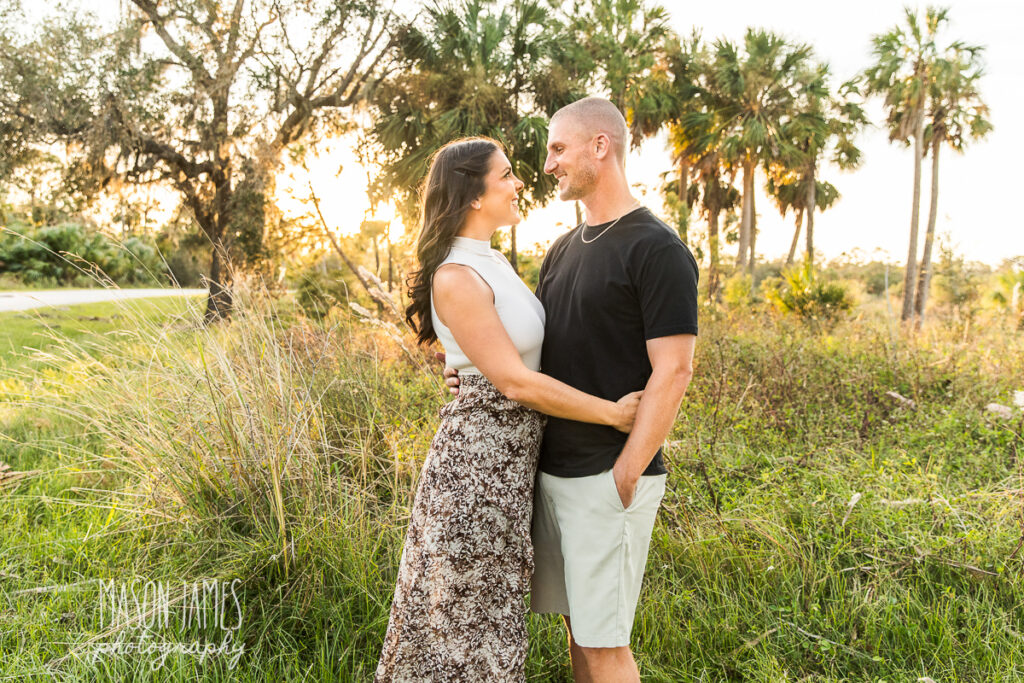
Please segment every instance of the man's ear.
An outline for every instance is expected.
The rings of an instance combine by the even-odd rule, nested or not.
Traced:
[[[604,159],[610,151],[610,138],[604,133],[598,133],[593,140],[595,157],[598,159]]]

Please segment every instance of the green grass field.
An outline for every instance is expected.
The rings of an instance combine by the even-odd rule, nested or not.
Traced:
[[[254,298],[231,323],[204,328],[181,318],[184,301],[133,304],[134,314],[111,307],[78,307],[43,318],[4,317],[0,459],[16,472],[36,472],[0,486],[0,680],[264,681],[269,680],[370,681],[383,634],[415,478],[445,397],[421,354],[388,330],[337,312],[319,326],[278,312],[279,304]],[[977,325],[967,340],[938,323],[915,338],[868,315],[823,331],[755,312],[706,313],[700,339],[695,377],[666,452],[671,474],[651,553],[633,640],[644,681],[1016,681],[1024,679],[1022,419],[1001,420],[983,409],[989,401],[1012,405],[1012,391],[1024,389],[1024,337],[1001,324]],[[561,625],[555,619],[530,616],[529,681],[571,681]],[[205,579],[237,582],[237,631],[185,617],[190,584]],[[224,644],[244,647],[234,668],[228,656],[154,652],[116,656],[100,648],[117,640],[182,646]],[[162,582],[172,607],[167,623],[154,622],[143,601],[145,582]],[[16,350],[30,343],[47,355],[32,361]],[[111,583],[139,588],[139,596],[111,594]],[[57,328],[69,338],[60,343],[37,336]],[[910,407],[886,396],[890,390],[915,402]]]
[[[0,363],[8,370],[41,362],[32,360],[33,356],[52,347],[91,341],[97,336],[115,335],[126,327],[134,325],[140,320],[153,322],[184,313],[187,307],[181,300],[169,298],[134,300],[122,303],[100,303],[58,307],[45,307],[23,311],[0,313]]]

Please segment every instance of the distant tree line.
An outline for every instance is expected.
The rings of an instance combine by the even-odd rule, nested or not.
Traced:
[[[683,238],[707,261],[708,298],[719,296],[723,270],[723,238],[736,238],[736,270],[751,273],[757,259],[756,188],[763,187],[784,217],[792,212],[795,225],[787,262],[794,263],[803,236],[803,262],[814,268],[815,215],[835,204],[840,192],[823,174],[829,163],[850,170],[862,163],[856,136],[868,124],[864,99],[875,96],[884,102],[889,140],[912,148],[915,179],[901,318],[922,320],[927,302],[936,222],[940,150],[946,145],[960,152],[992,129],[979,88],[983,47],[944,39],[948,10],[931,7],[920,13],[906,8],[902,22],[871,38],[873,62],[840,83],[809,46],[760,28],[749,28],[739,42],[673,32],[665,7],[645,0],[464,0],[426,3],[415,16],[399,16],[378,0],[315,0],[291,4],[273,0],[129,0],[115,28],[104,28],[91,17],[63,10],[25,35],[20,7],[9,0],[0,16],[0,185],[11,182],[53,143],[63,144],[67,193],[85,202],[117,184],[161,183],[173,187],[210,247],[208,316],[215,318],[230,310],[230,268],[262,269],[291,238],[272,202],[274,172],[286,157],[301,158],[311,142],[357,131],[361,158],[376,170],[367,187],[373,201],[395,200],[407,225],[415,225],[417,191],[432,152],[447,140],[464,135],[488,135],[503,141],[525,185],[524,212],[550,201],[554,185],[543,172],[548,116],[586,93],[604,93],[627,115],[634,147],[662,132],[667,135],[674,161],[662,190],[670,218]],[[918,244],[922,160],[931,155],[931,193],[923,249]],[[509,242],[510,261],[519,267],[515,230]],[[323,230],[311,221],[305,231]]]

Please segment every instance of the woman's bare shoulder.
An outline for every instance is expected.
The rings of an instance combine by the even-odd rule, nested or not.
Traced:
[[[475,299],[482,297],[493,302],[493,293],[490,287],[474,268],[467,265],[452,263],[441,265],[435,272],[432,281],[432,291],[436,299],[443,301]]]

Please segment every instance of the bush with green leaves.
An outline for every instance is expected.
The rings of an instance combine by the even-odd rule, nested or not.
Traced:
[[[947,316],[954,320],[969,323],[976,315],[980,307],[982,277],[975,264],[969,264],[962,255],[957,254],[954,248],[946,239],[940,242],[940,252],[938,261],[935,265],[933,284],[935,302],[941,306]]]
[[[202,233],[188,232],[181,234],[171,234],[165,231],[160,233],[156,239],[156,247],[162,253],[165,266],[173,283],[180,287],[200,287],[204,285],[204,279],[208,277],[211,251],[209,241]]]
[[[166,268],[156,247],[149,238],[131,237],[122,242],[115,241],[91,227],[74,222],[36,227],[17,225],[0,232],[0,273],[9,273],[26,285],[57,286],[85,286],[99,284],[134,285],[138,284],[165,285],[168,281]]]
[[[723,300],[729,307],[748,307],[758,302],[759,298],[754,285],[754,279],[752,275],[742,272],[738,272],[725,280],[722,289]]]
[[[345,304],[348,299],[348,289],[344,280],[339,276],[332,276],[323,272],[317,266],[307,270],[300,276],[295,297],[306,316],[319,321],[326,317],[330,310],[334,307]]]
[[[854,305],[854,301],[847,287],[843,283],[822,280],[809,263],[802,266],[783,271],[781,278],[766,279],[761,285],[766,299],[780,312],[797,315],[806,320],[820,322],[834,322],[844,316]]]
[[[1024,329],[1024,267],[1014,263],[1006,264],[996,277],[996,289],[992,294],[992,300],[1015,320],[1018,328]],[[1024,265],[1024,257],[1020,257],[1019,261]]]
[[[894,268],[885,263],[877,261],[872,261],[864,266],[864,271],[862,275],[866,292],[873,296],[881,296],[890,291],[897,282],[902,280],[902,268],[896,267]]]

